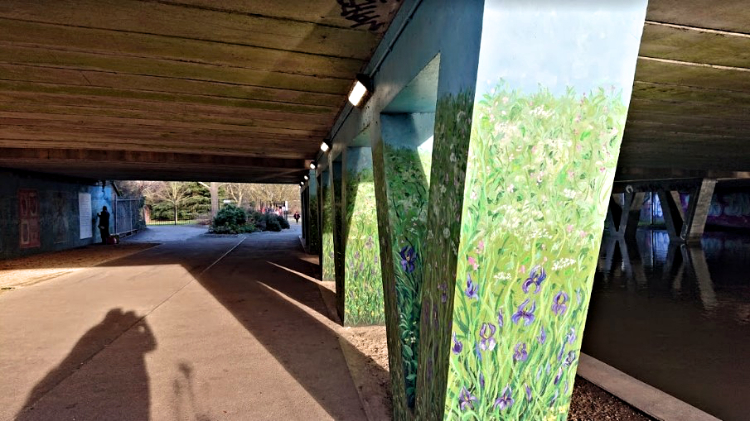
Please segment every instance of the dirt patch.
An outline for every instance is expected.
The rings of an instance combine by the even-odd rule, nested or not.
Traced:
[[[14,259],[0,261],[0,292],[6,291],[35,284],[47,280],[78,271],[138,252],[156,245],[151,243],[135,243],[133,244],[122,244],[108,246],[96,245],[50,253],[46,253]]]
[[[568,420],[573,421],[607,420],[628,421],[651,421],[655,420],[584,379],[580,377],[576,377]]]

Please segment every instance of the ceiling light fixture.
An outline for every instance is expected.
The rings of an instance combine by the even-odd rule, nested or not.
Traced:
[[[314,170],[316,168],[316,164],[315,161],[312,161],[310,164],[310,169]]]
[[[349,94],[348,99],[353,106],[358,107],[362,105],[366,102],[366,98],[372,93],[372,88],[371,79],[366,75],[362,74],[358,74],[355,82]]]
[[[327,140],[325,140],[321,143],[320,147],[321,151],[325,153],[326,152],[330,150],[330,145]]]
[[[300,185],[303,186],[304,186],[305,183],[304,182],[300,182]]]
[[[307,175],[304,175],[303,177],[306,182],[309,178]]]

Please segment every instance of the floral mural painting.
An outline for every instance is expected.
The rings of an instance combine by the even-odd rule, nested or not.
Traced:
[[[334,221],[333,206],[333,189],[331,185],[330,172],[326,170],[322,175],[321,185],[322,215],[322,229],[321,242],[322,264],[322,279],[325,281],[335,281],[334,249],[334,229],[333,225]]]
[[[310,171],[310,179],[308,188],[309,194],[309,218],[308,222],[309,226],[309,237],[307,240],[310,253],[318,253],[320,245],[319,220],[318,199],[318,192],[317,179],[314,171]]]
[[[647,2],[641,1],[618,3],[574,0],[578,7],[549,3],[539,4],[516,0],[486,0],[477,85],[467,162],[452,316],[447,323],[451,331],[444,339],[450,366],[442,418],[453,420],[475,419],[566,420],[572,392],[603,226],[620,148]],[[529,27],[544,27],[545,31],[528,31]]]
[[[607,202],[605,198],[614,172],[627,109],[618,93],[608,89],[578,95],[572,88],[559,97],[543,89],[530,96],[501,84],[477,103],[474,115],[476,120],[470,152],[458,272],[461,282],[457,286],[452,339],[463,347],[451,355],[451,373],[446,411],[456,418],[559,419],[564,419],[572,390],[581,337],[575,333],[583,328]]]
[[[376,214],[375,193],[369,148],[353,148],[347,155],[346,192],[346,210],[345,287],[345,309],[344,324],[349,325],[367,325],[382,324],[384,320],[383,287],[381,279],[381,265],[378,245],[379,241]]]

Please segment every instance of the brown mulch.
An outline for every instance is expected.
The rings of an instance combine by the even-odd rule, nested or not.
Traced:
[[[19,258],[0,261],[0,288],[5,291],[34,284],[94,266],[138,252],[156,245],[145,243],[131,244],[105,245],[95,245],[55,252],[41,254]]]
[[[621,400],[580,377],[576,377],[568,418],[571,421],[653,421],[654,419],[644,414]],[[346,339],[362,353],[373,359],[367,372],[371,377],[370,381],[375,382],[381,386],[388,403],[392,407],[390,392],[390,376],[388,370],[388,354],[386,342],[386,332],[384,326],[373,326],[342,329]]]

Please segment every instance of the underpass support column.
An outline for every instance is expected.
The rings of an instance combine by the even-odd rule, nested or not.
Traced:
[[[613,194],[609,202],[609,206],[607,214],[607,222],[610,234],[614,236],[634,239],[640,218],[640,213],[646,192],[631,192],[633,193]],[[617,196],[621,200],[616,200]]]
[[[334,214],[333,181],[330,167],[322,172],[321,180],[321,222],[322,226],[321,235],[321,259],[322,281],[335,281],[334,250]]]
[[[314,254],[320,253],[320,236],[318,207],[318,186],[316,174],[314,170],[310,170],[309,174],[307,202],[307,210],[306,214],[307,220],[307,242],[309,253]]]
[[[684,222],[683,217],[684,213],[683,212],[679,194],[672,194],[672,192],[664,189],[661,189],[657,191],[666,227],[671,241],[684,241],[681,235]]]
[[[617,2],[578,0],[575,5],[515,0],[486,0],[475,100],[470,118],[471,138],[467,156],[461,142],[447,142],[459,148],[443,149],[436,129],[430,206],[448,198],[431,196],[454,183],[450,176],[444,181],[434,175],[453,164],[449,161],[468,157],[459,238],[444,218],[429,217],[428,241],[440,241],[440,248],[458,247],[450,336],[435,337],[442,345],[422,341],[420,358],[425,356],[425,347],[449,354],[448,376],[442,396],[424,396],[442,408],[431,408],[421,392],[431,374],[423,375],[421,358],[417,407],[421,419],[473,419],[566,420],[574,383],[581,342],[606,214],[626,118],[647,1]],[[440,277],[432,278],[430,268],[426,274],[421,328],[441,332],[441,319],[433,316],[434,307],[440,307]],[[426,265],[439,265],[439,254],[431,254],[429,242]],[[438,116],[436,120],[459,134],[464,128],[450,125]],[[435,365],[434,381],[439,384],[442,365]],[[463,121],[462,111],[457,111],[453,121]]]
[[[345,325],[376,325],[384,323],[383,293],[376,206],[371,147],[349,147],[344,158],[344,170],[342,184],[343,201],[345,205],[342,210],[341,229],[341,243],[343,260],[339,265],[343,270],[344,281],[340,290],[337,287],[337,298],[343,301],[344,310],[342,320]]]
[[[686,218],[681,231],[681,237],[689,244],[699,244],[703,235],[716,183],[716,179],[703,179],[700,184],[689,197],[689,201]]]

